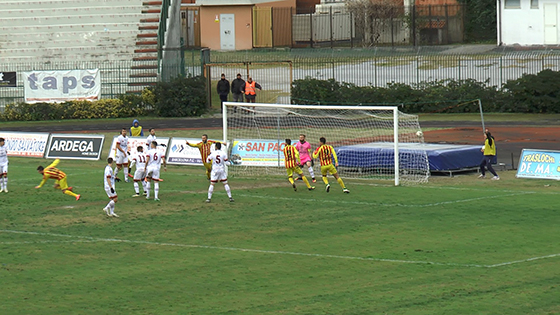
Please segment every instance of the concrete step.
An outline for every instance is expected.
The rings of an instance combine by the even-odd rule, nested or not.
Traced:
[[[111,38],[81,38],[71,39],[49,40],[21,41],[13,42],[15,41],[6,41],[3,45],[4,49],[36,48],[47,48],[70,47],[74,46],[89,47],[96,47],[100,46],[111,47],[124,47],[133,48],[136,44],[135,39],[132,35],[127,37]]]
[[[47,32],[43,33],[39,32],[16,33],[6,34],[0,33],[0,41],[4,41],[6,42],[10,40],[19,42],[30,41],[53,40],[64,40],[80,38],[94,40],[107,40],[125,38],[144,37],[142,33],[138,35],[139,31],[132,29],[131,30],[119,31],[83,31],[61,32]]]
[[[28,48],[6,49],[0,50],[0,60],[4,60],[4,58],[10,57],[33,56],[46,59],[62,57],[68,55],[76,57],[79,55],[89,56],[102,55],[106,55],[105,59],[110,59],[109,55],[123,55],[128,54],[130,60],[134,52],[133,47],[114,46],[116,47],[102,46],[71,46],[69,47],[45,48]]]
[[[135,23],[140,22],[142,23],[156,21],[160,20],[156,15],[151,16],[150,14],[134,13],[126,13],[122,14],[101,14],[93,15],[71,16],[34,17],[4,18],[0,19],[0,27],[5,26],[27,26],[39,24],[48,25],[80,25],[86,23]]]
[[[137,34],[137,38],[157,38],[158,36],[158,34],[157,33],[153,33],[149,32],[151,33],[146,32],[146,33]]]
[[[156,41],[137,41],[136,44],[138,46],[153,46],[158,44],[158,43],[157,39]]]
[[[158,69],[158,65],[154,63],[154,64],[135,65],[131,66],[131,69],[134,70],[139,70],[154,69]]]
[[[156,72],[151,72],[147,73],[142,73],[130,74],[129,77],[132,78],[153,78],[158,76]]]
[[[155,25],[149,25],[143,24],[145,25],[141,25],[137,28],[140,30],[158,30],[159,28],[159,26],[154,24]]]
[[[81,31],[86,32],[96,31],[100,32],[109,31],[137,31],[141,25],[138,20],[134,22],[124,23],[93,23],[71,24],[60,24],[24,26],[0,26],[0,34],[14,34],[29,33],[36,34],[71,32],[77,32]]]
[[[27,9],[31,8],[36,9],[63,8],[89,8],[99,6],[146,6],[142,0],[6,0],[8,1],[3,1],[1,6],[3,10],[16,9]]]
[[[41,17],[62,16],[77,16],[106,14],[108,11],[112,14],[139,13],[159,13],[157,12],[144,12],[143,6],[96,6],[98,7],[76,8],[45,8],[39,9],[33,8],[14,10],[15,9],[7,10],[3,8],[0,9],[0,16],[11,17],[9,18],[24,17],[32,17],[37,18]]]
[[[145,61],[157,61],[157,57],[156,55],[150,56],[137,56],[135,55],[132,60],[136,62]]]

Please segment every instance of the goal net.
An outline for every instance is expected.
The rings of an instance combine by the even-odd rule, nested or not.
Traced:
[[[314,151],[319,146],[319,137],[326,137],[326,144],[333,146],[338,158],[338,172],[344,178],[385,179],[394,180],[395,184],[427,182],[429,174],[429,166],[427,154],[423,146],[423,134],[418,123],[418,116],[403,113],[393,106],[340,106],[243,103],[223,102],[223,140],[230,143],[228,150],[231,163],[228,170],[229,176],[286,175],[283,152],[285,139],[291,139],[293,146],[299,141],[300,135],[304,135]],[[313,159],[314,164],[313,169],[317,180],[321,181],[320,164],[317,159]],[[305,175],[309,177],[308,166],[301,167]]]

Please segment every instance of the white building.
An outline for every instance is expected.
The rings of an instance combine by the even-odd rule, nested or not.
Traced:
[[[560,36],[559,32],[558,23],[560,4],[560,0],[497,0],[497,29],[498,45],[558,45]]]

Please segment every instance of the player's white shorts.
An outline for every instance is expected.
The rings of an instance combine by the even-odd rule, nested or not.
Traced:
[[[110,188],[106,186],[105,185],[105,189],[107,196],[111,199],[112,199],[116,197],[117,197],[116,190],[115,193],[112,193]]]
[[[158,167],[148,167],[146,173],[146,177],[149,177],[153,179],[159,179],[160,177],[160,168]]]
[[[119,151],[116,155],[116,164],[122,165],[123,164],[128,164],[128,157],[125,153],[124,155]]]
[[[1,164],[0,167],[0,174],[7,174],[8,172],[8,163],[4,164]]]
[[[225,169],[212,169],[211,176],[211,180],[212,182],[223,181],[227,180],[227,173]]]
[[[138,181],[142,180],[145,176],[145,170],[143,169],[136,169],[135,173],[134,174],[134,181]]]

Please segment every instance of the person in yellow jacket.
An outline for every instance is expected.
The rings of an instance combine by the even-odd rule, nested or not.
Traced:
[[[499,180],[499,177],[493,168],[491,163],[494,158],[496,154],[496,150],[495,141],[490,132],[486,131],[484,134],[485,138],[485,142],[483,147],[481,148],[481,152],[483,152],[483,158],[480,164],[480,169],[481,175],[479,175],[479,178],[485,178],[485,168],[494,175],[491,180]]]
[[[137,119],[135,119],[133,120],[133,124],[130,128],[129,132],[131,137],[137,137],[144,136],[142,127]]]
[[[80,199],[81,195],[73,193],[73,188],[68,186],[67,181],[67,177],[65,173],[56,168],[60,161],[58,158],[54,162],[45,168],[42,166],[38,166],[37,171],[44,177],[39,185],[34,188],[38,189],[41,188],[46,182],[49,178],[51,179],[55,179],[55,183],[54,188],[62,190],[63,193],[74,197],[78,200]]]

